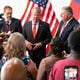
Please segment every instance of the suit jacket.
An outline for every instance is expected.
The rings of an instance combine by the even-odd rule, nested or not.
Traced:
[[[34,51],[28,51],[31,52],[31,56],[34,62],[38,61],[36,62],[39,64],[42,58],[45,57],[46,53],[45,46],[46,48],[46,44],[48,44],[51,40],[52,37],[51,34],[49,27],[49,24],[44,22],[40,20],[39,23],[38,31],[37,32],[35,40],[33,37],[32,30],[32,21],[29,22],[24,24],[23,30],[23,34],[26,40],[27,40],[34,44],[34,43],[38,43],[41,42],[42,43],[42,47],[41,47],[38,49]]]
[[[59,35],[61,30],[62,24],[63,26],[63,21],[60,22],[58,31],[57,32],[56,36],[60,38],[64,45],[63,44],[64,49],[67,49],[67,45],[68,47],[67,43],[67,39],[70,33],[78,27],[80,27],[77,25],[80,25],[76,19],[72,18],[71,20],[66,26],[64,30],[61,35],[60,37]]]
[[[12,32],[18,32],[22,33],[22,28],[21,23],[18,19],[14,18],[11,19],[10,30]],[[0,32],[6,32],[6,23],[3,17],[2,20],[0,22]]]

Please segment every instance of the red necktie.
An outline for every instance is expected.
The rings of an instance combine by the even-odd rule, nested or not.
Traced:
[[[36,24],[34,24],[33,31],[32,29],[34,40],[36,36]]]

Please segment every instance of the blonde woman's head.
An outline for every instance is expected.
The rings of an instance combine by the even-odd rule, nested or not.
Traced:
[[[26,51],[25,39],[24,39],[23,35],[17,32],[13,33],[12,33],[9,38],[6,46],[6,56],[7,54],[8,58],[15,57],[20,57],[24,55]]]

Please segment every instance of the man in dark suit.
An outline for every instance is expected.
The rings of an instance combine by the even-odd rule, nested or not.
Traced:
[[[22,33],[22,29],[21,22],[17,19],[12,17],[12,7],[8,6],[5,6],[3,10],[3,17],[1,14],[0,21],[0,60],[2,56],[2,41],[4,41],[4,37],[8,36],[12,33],[14,32],[18,32]]]
[[[23,34],[26,40],[26,42],[25,40],[27,48],[29,51],[30,56],[35,63],[36,63],[37,67],[38,67],[40,62],[42,59],[43,58],[46,56],[46,44],[48,44],[51,40],[52,37],[51,34],[49,27],[49,24],[40,20],[40,15],[41,11],[39,7],[34,7],[32,10],[32,21],[30,21],[24,24],[23,30]],[[36,36],[34,36],[35,31],[33,34],[34,28],[36,25]]]
[[[21,22],[17,19],[12,17],[12,7],[8,6],[5,6],[3,12],[3,16],[1,21],[0,19],[0,32],[5,32],[9,33],[14,32],[18,32],[22,33],[22,29]],[[8,28],[8,29],[7,30],[7,28]]]
[[[72,8],[67,6],[68,7],[64,7],[62,8],[61,19],[62,19],[59,25],[59,28],[57,32],[56,36],[60,38],[63,43],[63,49],[68,53],[69,53],[69,49],[67,43],[67,39],[70,33],[74,30],[79,28],[78,24],[79,25],[80,25],[78,21],[73,17],[73,13]]]

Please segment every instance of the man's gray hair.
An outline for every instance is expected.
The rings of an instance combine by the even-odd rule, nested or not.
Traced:
[[[36,6],[31,10],[35,10],[34,9],[39,13],[41,13],[41,11],[40,7]]]
[[[73,11],[71,7],[70,6],[66,6],[61,9],[65,10],[72,15],[73,15]]]

